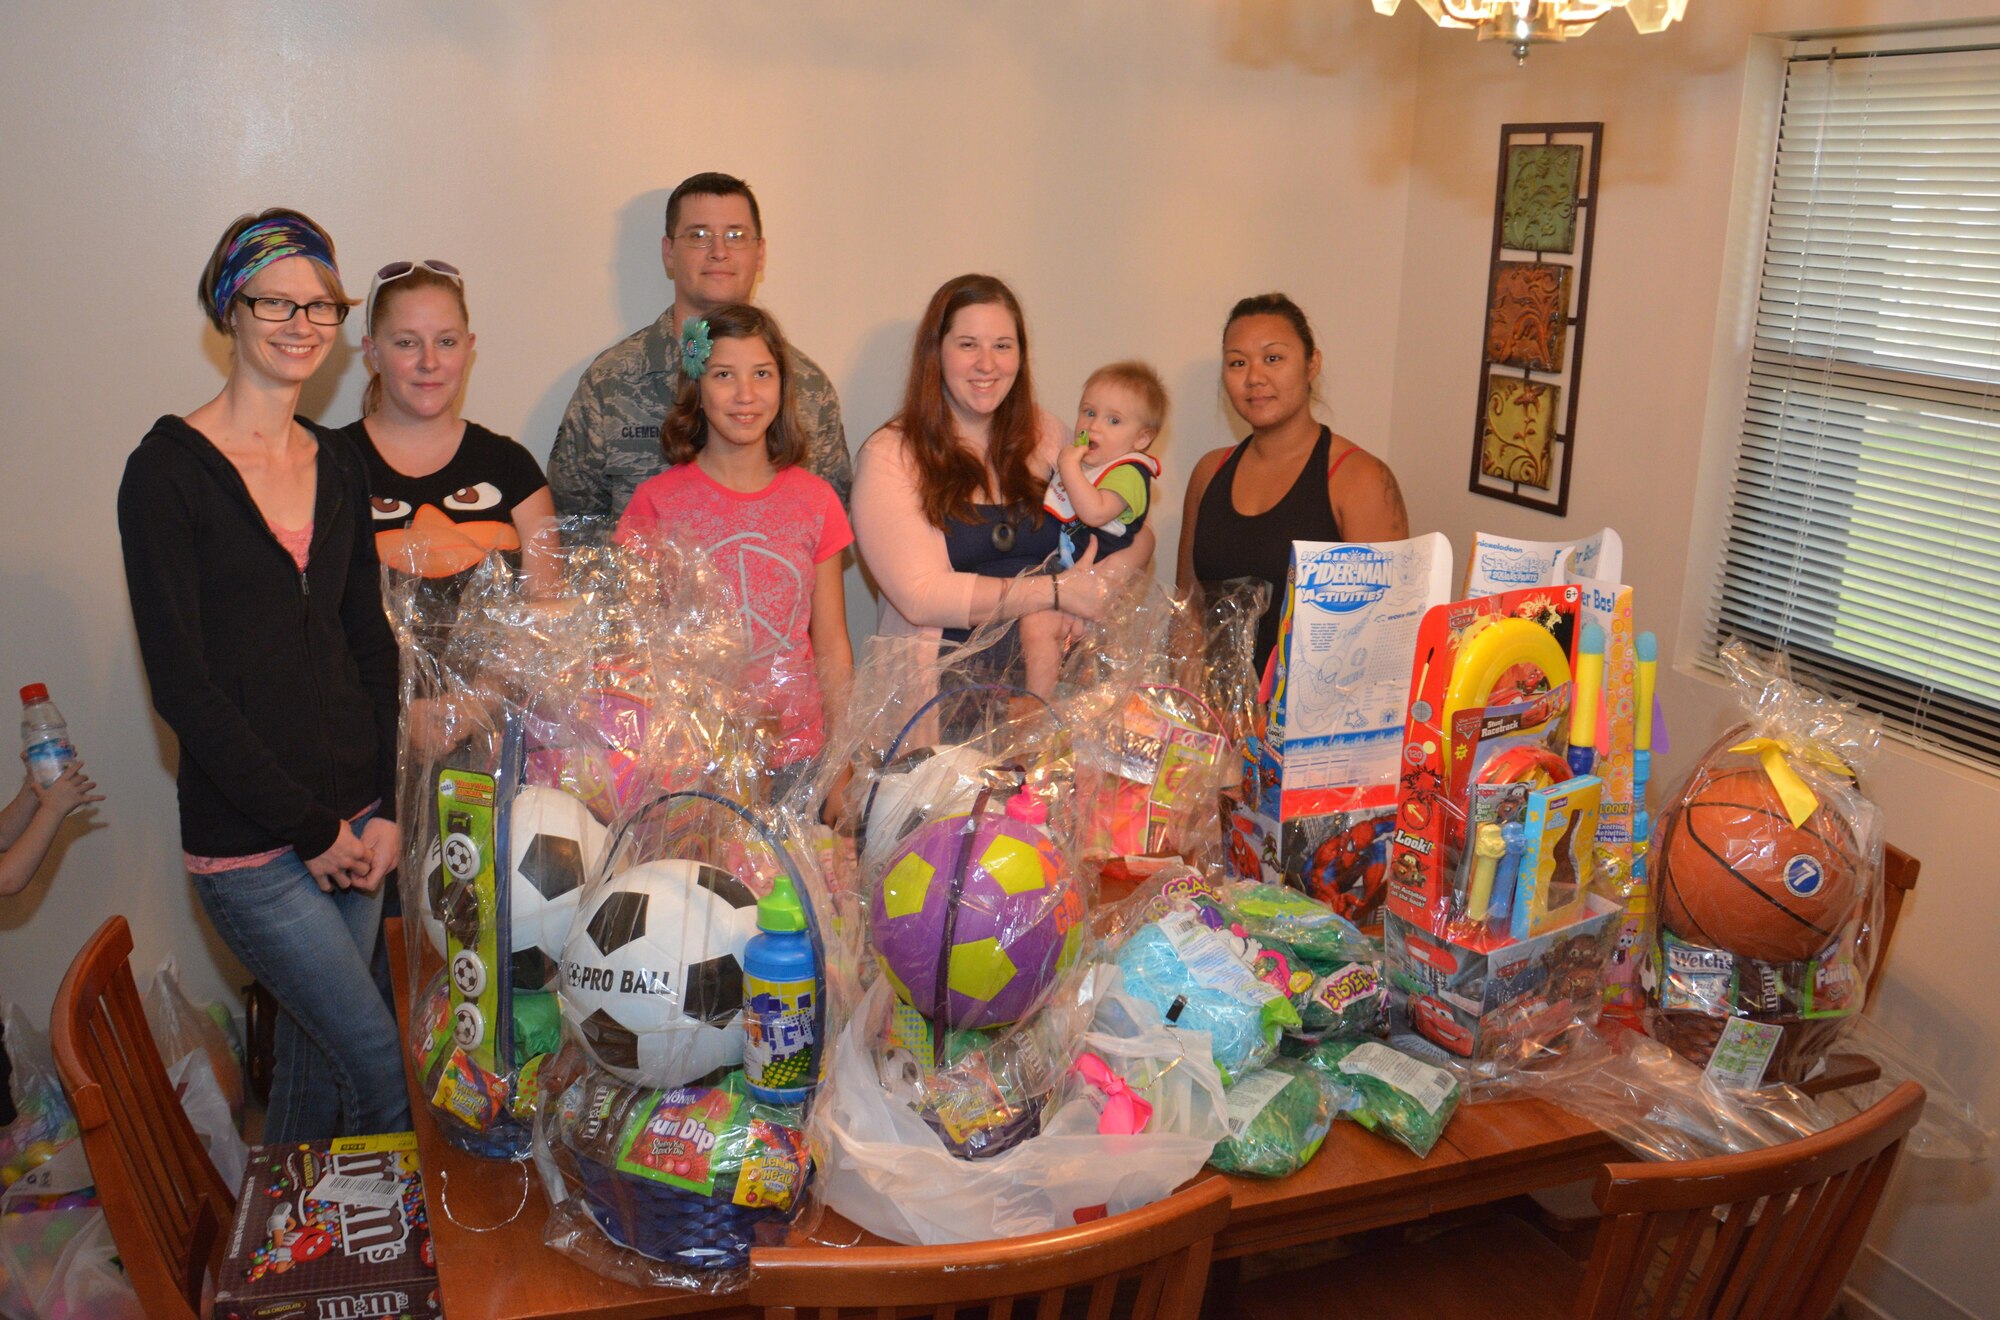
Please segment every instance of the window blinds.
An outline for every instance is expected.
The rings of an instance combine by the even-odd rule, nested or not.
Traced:
[[[1920,742],[1988,765],[2000,765],[2000,47],[1795,57],[1787,65],[1740,449],[1720,578],[1708,620],[1711,644],[1730,634],[1790,651],[1795,667],[1877,711]]]

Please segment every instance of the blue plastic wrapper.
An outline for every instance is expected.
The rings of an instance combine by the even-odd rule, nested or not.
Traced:
[[[1300,1023],[1293,1005],[1234,956],[1226,936],[1208,928],[1191,908],[1177,906],[1159,919],[1139,927],[1115,954],[1129,991],[1155,1007],[1172,1026],[1208,1032],[1215,1061],[1227,1077],[1236,1077],[1267,1065],[1276,1054],[1281,1032]]]

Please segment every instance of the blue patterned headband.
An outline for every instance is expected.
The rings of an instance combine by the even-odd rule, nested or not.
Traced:
[[[220,267],[213,291],[216,318],[226,323],[230,304],[247,281],[272,262],[291,256],[303,256],[319,264],[339,280],[332,251],[325,237],[314,227],[296,219],[280,217],[259,222],[244,229],[232,242]]]

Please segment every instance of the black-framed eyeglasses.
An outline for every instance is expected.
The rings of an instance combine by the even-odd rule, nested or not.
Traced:
[[[718,231],[706,226],[694,226],[682,232],[676,240],[699,250],[711,250],[719,240],[726,248],[733,250],[741,249],[756,240],[757,235],[748,228],[734,226]]]
[[[351,309],[347,304],[330,301],[318,301],[302,304],[292,300],[274,297],[256,297],[239,293],[239,298],[249,309],[254,318],[266,322],[280,323],[290,321],[300,310],[304,310],[308,321],[315,324],[333,326],[343,323]]]

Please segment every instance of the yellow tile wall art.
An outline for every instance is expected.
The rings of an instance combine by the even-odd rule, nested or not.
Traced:
[[[1561,392],[1557,386],[1496,375],[1488,375],[1481,452],[1482,473],[1494,479],[1545,490],[1551,488],[1554,425]]]
[[[1571,275],[1571,267],[1547,263],[1499,262],[1495,270],[1487,321],[1486,360],[1548,374],[1562,370]]]

